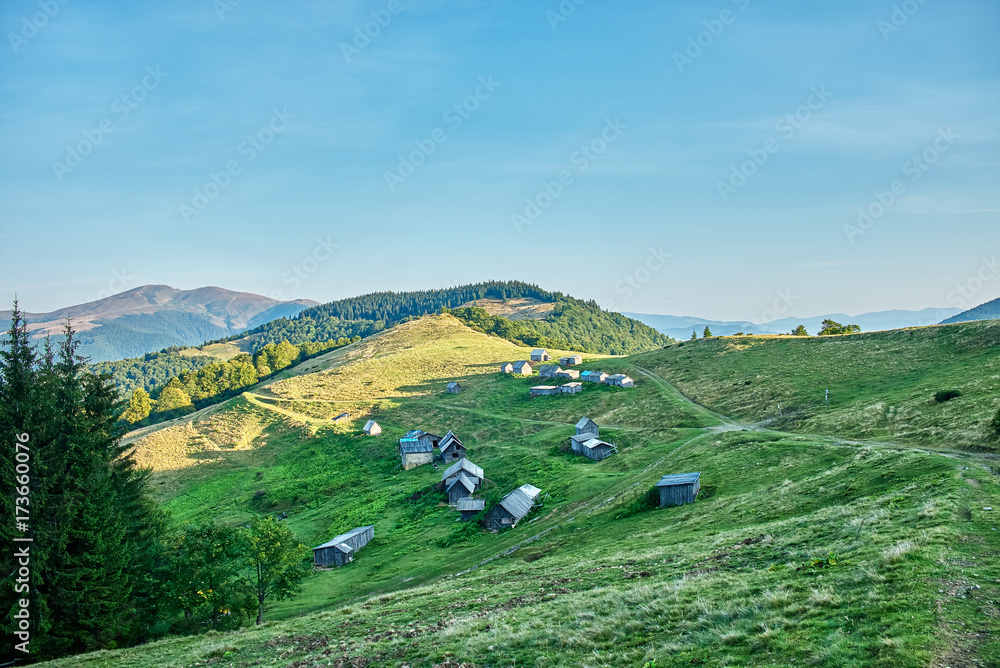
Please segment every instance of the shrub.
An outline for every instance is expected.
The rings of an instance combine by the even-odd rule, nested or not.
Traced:
[[[962,395],[961,391],[955,390],[943,390],[935,393],[934,398],[937,403],[943,403],[958,397]]]
[[[996,440],[1000,440],[1000,410],[998,410],[988,428],[990,433],[991,437]]]

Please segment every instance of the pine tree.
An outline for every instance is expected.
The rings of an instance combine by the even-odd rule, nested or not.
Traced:
[[[708,326],[707,325],[704,329],[703,334],[703,338],[709,338],[713,336],[713,335]]]
[[[693,330],[691,335],[690,340],[695,340],[698,338],[695,330]]]

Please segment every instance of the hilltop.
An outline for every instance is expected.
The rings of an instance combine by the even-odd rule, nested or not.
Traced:
[[[943,435],[936,448],[805,433],[808,422],[789,424],[801,434],[755,426],[754,403],[739,399],[728,405],[722,387],[735,388],[729,363],[763,387],[781,374],[768,368],[797,344],[816,360],[805,375],[839,377],[838,391],[873,397],[897,371],[911,384],[921,356],[935,350],[938,377],[970,377],[997,357],[987,346],[993,331],[963,324],[943,329],[945,340],[921,331],[799,341],[776,338],[745,341],[705,340],[630,357],[587,355],[580,368],[627,372],[637,381],[634,390],[588,384],[582,394],[529,399],[526,389],[539,380],[496,373],[497,362],[524,358],[528,349],[472,330],[448,314],[416,319],[304,363],[240,397],[132,437],[141,461],[154,467],[154,488],[176,523],[212,520],[236,525],[257,514],[284,514],[298,539],[315,546],[352,527],[373,523],[376,536],[348,566],[312,575],[302,595],[273,609],[274,623],[229,634],[169,639],[132,649],[103,652],[52,662],[52,666],[124,667],[271,665],[439,666],[553,666],[783,665],[864,666],[985,665],[1000,658],[1000,648],[987,629],[998,614],[1000,570],[992,508],[1000,497],[997,460],[947,449],[957,422],[941,421]],[[395,451],[397,438],[413,427],[461,435],[471,460],[487,470],[486,507],[526,481],[542,489],[541,506],[515,528],[493,535],[456,521],[437,485],[441,475],[427,465],[403,472]],[[700,470],[704,489],[695,505],[657,510],[649,501],[652,487],[662,474]],[[581,414],[595,419],[619,453],[594,463],[569,452],[566,442]],[[722,415],[683,396],[700,387],[685,379],[679,392],[665,377],[700,365],[706,403],[737,409]],[[912,337],[913,361],[896,366],[896,353],[858,359],[852,373],[837,368],[870,349],[886,349]],[[385,430],[380,437],[361,437],[360,425],[374,417]],[[450,379],[466,387],[458,396],[443,393]],[[331,422],[341,411],[351,414],[348,421]]]
[[[981,320],[1000,319],[1000,297],[960,313],[942,321],[942,324],[948,324]]]
[[[95,363],[134,357],[172,346],[189,346],[235,334],[277,318],[292,316],[317,302],[309,300],[281,301],[249,293],[231,291],[216,287],[205,287],[192,290],[180,290],[164,285],[146,285],[104,298],[46,313],[25,313],[29,328],[35,339],[60,336],[68,318],[79,336],[81,353]],[[0,319],[9,322],[11,311],[0,311]]]

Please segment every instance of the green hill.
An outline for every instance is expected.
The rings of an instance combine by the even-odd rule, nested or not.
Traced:
[[[154,488],[177,524],[211,519],[235,524],[261,513],[285,513],[296,536],[312,546],[361,524],[375,524],[375,538],[348,566],[312,575],[302,595],[275,608],[267,625],[231,633],[167,639],[136,648],[72,657],[50,665],[94,667],[235,666],[543,666],[895,666],[986,665],[1000,660],[1000,643],[989,633],[998,612],[1000,569],[995,513],[1000,497],[995,457],[946,450],[953,422],[944,422],[939,449],[749,428],[691,402],[665,380],[676,369],[700,366],[705,388],[735,387],[725,371],[731,363],[761,384],[780,375],[768,366],[787,355],[787,339],[740,341],[744,348],[727,350],[732,341],[704,341],[630,357],[586,356],[581,368],[628,372],[637,381],[634,390],[588,384],[579,395],[530,398],[526,389],[540,381],[496,373],[498,362],[525,358],[526,348],[471,330],[449,314],[415,320],[303,363],[250,393],[132,437],[138,460],[154,468]],[[541,506],[513,529],[494,535],[456,521],[430,465],[403,472],[394,451],[398,437],[414,426],[441,433],[451,428],[464,440],[470,460],[485,468],[487,508],[514,487],[528,482],[542,489]],[[971,378],[996,357],[974,341],[994,335],[964,324],[953,329],[951,349],[939,341],[920,351],[937,350],[935,378]],[[663,510],[648,502],[655,483],[663,474],[701,471],[703,490],[696,504]],[[806,341],[804,380],[861,355],[855,336]],[[581,414],[595,419],[620,452],[600,463],[571,454],[565,444]],[[878,396],[877,383],[910,369],[893,353],[863,362],[874,387],[856,388],[858,402]],[[361,437],[360,426],[372,417],[385,429],[380,437]],[[863,345],[886,349],[900,333],[890,332]],[[726,394],[705,392],[706,403],[722,406]],[[450,379],[466,388],[456,396],[443,392]],[[754,404],[744,400],[739,409],[755,420]],[[346,411],[349,422],[330,421]],[[788,425],[802,431],[808,420]]]
[[[996,319],[1000,319],[1000,298],[997,298],[944,320],[941,324],[949,324],[982,320]]]
[[[183,372],[203,367],[217,358],[225,360],[238,352],[255,353],[269,343],[277,344],[287,341],[294,345],[370,336],[407,320],[449,309],[457,309],[456,316],[480,331],[488,324],[490,333],[522,345],[619,355],[651,350],[670,343],[671,339],[642,323],[619,314],[602,310],[595,302],[585,302],[557,292],[550,292],[526,283],[493,281],[447,289],[396,293],[384,292],[340,300],[305,309],[292,318],[280,318],[238,335],[190,348],[172,348],[138,358],[97,364],[94,371],[112,374],[121,389],[128,391],[140,387],[149,391]],[[483,309],[459,307],[488,303],[499,314],[488,323],[483,322]],[[528,301],[533,307],[517,308]]]
[[[633,358],[636,363],[658,374],[692,399],[725,414],[750,422],[765,420],[774,428],[855,438],[885,439],[940,448],[991,448],[985,428],[1000,408],[1000,320],[962,324],[858,334],[840,337],[726,337],[685,342]],[[936,400],[938,392],[957,391],[961,395],[944,402]],[[829,410],[826,405],[825,391],[829,389]]]

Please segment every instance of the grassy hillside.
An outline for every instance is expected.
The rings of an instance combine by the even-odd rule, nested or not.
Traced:
[[[689,341],[632,358],[635,363],[656,373],[692,399],[726,415],[752,422],[774,418],[770,427],[847,437],[883,439],[943,448],[990,448],[985,427],[1000,408],[1000,320],[860,334],[843,337],[736,337]],[[957,389],[962,396],[940,403],[934,399],[937,392]],[[830,391],[829,411],[824,401],[826,389]],[[778,403],[786,417],[779,418]]]
[[[253,514],[288,512],[288,526],[310,546],[357,525],[375,523],[375,538],[350,565],[310,576],[302,595],[275,608],[265,627],[162,641],[138,648],[73,657],[50,665],[95,667],[248,666],[521,666],[872,666],[987,665],[1000,660],[1000,644],[988,633],[1000,615],[1000,567],[996,513],[1000,496],[997,461],[980,455],[940,454],[898,446],[782,432],[745,430],[688,401],[654,374],[667,369],[672,349],[630,358],[587,357],[583,367],[628,372],[637,380],[634,390],[589,386],[581,395],[529,398],[526,389],[539,380],[497,374],[496,363],[525,357],[525,349],[473,331],[446,315],[420,319],[300,365],[257,390],[138,439],[138,458],[154,467],[157,492],[177,523],[211,519],[240,524]],[[487,508],[514,486],[529,482],[543,489],[540,507],[514,529],[493,535],[456,521],[430,465],[403,472],[395,454],[396,439],[411,427],[457,432],[487,476]],[[694,505],[658,510],[647,501],[662,474],[701,470],[704,490]],[[602,437],[619,445],[619,454],[597,464],[567,452],[573,423],[585,413],[602,425]],[[360,426],[371,416],[386,430],[381,437],[360,437]],[[444,383],[457,378],[466,389],[461,395],[444,394]],[[330,416],[350,411],[351,422],[333,424]],[[966,363],[946,357],[937,366]]]

